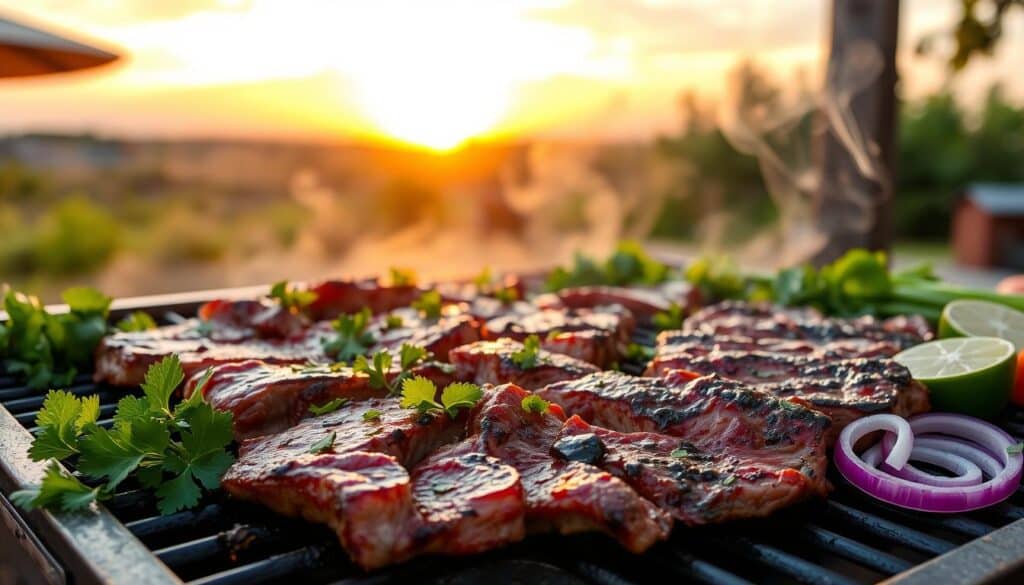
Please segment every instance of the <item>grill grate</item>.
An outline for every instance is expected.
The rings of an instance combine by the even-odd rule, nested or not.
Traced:
[[[913,582],[914,568],[1006,526],[1024,517],[1024,488],[1006,503],[989,510],[950,516],[916,514],[874,502],[833,473],[834,494],[825,502],[809,502],[766,519],[698,529],[677,528],[672,538],[641,557],[628,554],[600,535],[538,535],[504,549],[465,558],[426,558],[366,575],[350,564],[328,528],[278,517],[259,507],[231,500],[222,493],[209,494],[197,509],[159,517],[152,497],[129,484],[106,505],[113,515],[182,581],[212,585],[253,584],[300,578],[303,583],[379,584],[443,580],[447,583],[493,581],[496,574],[527,582],[618,585],[663,581],[667,575],[690,582],[721,584],[777,583],[790,582],[844,585],[878,582],[900,574],[898,581]],[[22,386],[10,376],[0,375],[0,403],[27,429],[31,430],[43,396]],[[108,424],[123,390],[94,386],[85,374],[76,377],[69,391],[79,395],[98,393],[101,400],[101,424]],[[1014,436],[1024,435],[1024,411],[1010,411],[1002,425]],[[641,331],[638,343],[653,345],[653,332]],[[636,375],[643,366],[639,364],[624,364],[623,369]]]

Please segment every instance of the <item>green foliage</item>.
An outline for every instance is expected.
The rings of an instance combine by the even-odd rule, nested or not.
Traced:
[[[332,450],[336,439],[336,432],[333,431],[311,445],[308,452],[315,454],[320,454]]]
[[[369,383],[371,387],[386,390],[390,396],[398,394],[405,380],[412,376],[412,368],[428,357],[429,353],[425,348],[404,343],[399,350],[399,373],[389,380],[393,358],[387,349],[376,352],[372,357],[372,362],[362,355],[357,357],[353,365],[353,372],[366,374],[370,378]]]
[[[156,321],[147,313],[143,311],[134,311],[134,312],[118,321],[114,328],[123,332],[136,332],[149,330],[157,327]]]
[[[603,262],[601,262],[577,252],[572,267],[557,267],[550,273],[544,287],[549,291],[555,291],[569,287],[600,285],[622,286],[629,285],[653,285],[666,281],[669,276],[669,268],[649,255],[640,244],[634,241],[627,240],[619,243],[612,255]]]
[[[269,297],[276,300],[283,308],[296,311],[303,309],[313,303],[317,298],[316,291],[300,290],[289,284],[288,281],[280,281],[273,284],[269,293]]]
[[[310,405],[308,409],[311,414],[318,416],[336,411],[339,408],[349,402],[349,400],[345,398],[335,398],[322,405]]]
[[[61,275],[91,272],[106,264],[118,247],[120,228],[115,218],[108,212],[84,197],[76,196],[64,200],[43,215],[38,222],[33,250],[35,268],[42,272],[53,275]]]
[[[8,315],[7,321],[0,324],[0,357],[8,371],[24,378],[27,385],[35,389],[65,386],[69,384],[79,370],[92,364],[93,350],[107,330],[107,318],[111,300],[95,290],[80,287],[66,290],[63,295],[70,312],[63,314],[48,314],[38,298],[8,290],[4,296],[4,309]]]
[[[681,328],[685,316],[682,305],[673,301],[666,311],[661,311],[655,314],[652,319],[653,323],[657,329],[662,330],[678,329]]]
[[[225,449],[232,442],[232,414],[215,410],[203,398],[203,388],[211,376],[209,371],[200,379],[191,397],[171,409],[170,396],[185,378],[177,356],[171,356],[150,367],[142,385],[143,397],[127,396],[119,401],[112,428],[108,429],[94,424],[100,410],[97,396],[80,399],[61,391],[50,391],[36,420],[40,430],[28,453],[33,460],[62,459],[79,454],[78,469],[90,478],[105,482],[97,488],[87,488],[76,479],[63,473],[54,461],[40,486],[26,491],[16,499],[23,507],[60,507],[64,509],[81,509],[92,501],[109,497],[121,482],[134,473],[143,487],[155,490],[158,508],[163,515],[198,504],[202,488],[215,489],[234,457]]]
[[[443,411],[453,418],[458,415],[458,410],[472,408],[479,401],[483,394],[481,388],[475,384],[459,382],[447,385],[442,392],[440,403],[435,400],[437,389],[434,383],[428,379],[421,376],[417,376],[403,381],[400,403],[400,407],[415,409],[421,413],[436,411]]]
[[[511,358],[512,362],[522,369],[529,369],[535,367],[539,361],[540,353],[540,341],[537,335],[529,335],[523,342],[523,347],[512,354]]]
[[[413,301],[411,306],[422,314],[424,318],[431,319],[435,319],[440,318],[443,304],[441,294],[435,290],[431,290],[423,293],[417,300]]]
[[[1005,17],[1013,7],[1024,7],[1024,0],[960,0],[961,14],[952,31],[931,34],[922,38],[916,48],[919,53],[930,53],[939,36],[950,36],[957,47],[949,59],[949,67],[954,71],[962,70],[975,55],[991,56],[1006,27]]]
[[[522,399],[521,403],[521,407],[525,412],[537,414],[542,414],[547,413],[550,407],[550,403],[539,396],[535,394],[530,394]]]

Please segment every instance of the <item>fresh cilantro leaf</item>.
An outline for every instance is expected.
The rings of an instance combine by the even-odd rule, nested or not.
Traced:
[[[681,329],[684,318],[683,309],[681,305],[673,301],[667,310],[655,314],[652,319],[654,325],[660,330]]]
[[[157,327],[157,323],[148,313],[141,311],[135,311],[120,320],[115,326],[117,330],[124,332],[138,332],[153,329]]]
[[[417,410],[422,413],[432,410],[444,410],[443,406],[435,401],[437,389],[434,383],[425,377],[417,376],[406,380],[402,383],[402,390],[400,404],[401,408],[412,408]]]
[[[655,353],[654,349],[649,347],[634,343],[630,343],[627,347],[626,356],[628,360],[635,361],[648,361],[654,357]]]
[[[115,429],[123,430],[123,432],[130,432],[130,425],[136,420],[149,416],[149,406],[148,399],[144,397],[138,397],[129,395],[124,397],[119,400],[113,419]]]
[[[220,485],[220,479],[234,461],[234,457],[229,453],[225,451],[211,451],[193,460],[190,465],[191,470],[195,478],[199,480],[202,485],[208,489],[212,490],[217,489]]]
[[[489,266],[485,266],[478,275],[474,278],[472,282],[478,289],[483,290],[490,286],[493,280],[493,274],[491,269]]]
[[[431,290],[423,293],[417,300],[413,301],[411,306],[422,314],[426,319],[436,319],[441,316],[442,308],[442,298],[439,292],[435,290]]]
[[[539,396],[535,394],[530,394],[522,399],[521,406],[524,411],[529,413],[542,414],[549,412],[550,403]]]
[[[169,398],[184,379],[184,373],[177,355],[172,354],[153,365],[148,369],[141,387],[148,400],[148,404],[152,412],[163,412],[169,414]]]
[[[64,302],[68,305],[71,312],[92,315],[99,315],[103,317],[107,317],[112,299],[104,295],[100,292],[94,289],[87,287],[73,287],[63,291],[61,295]]]
[[[401,328],[404,324],[402,316],[398,314],[392,313],[385,316],[385,330],[391,330]]]
[[[428,351],[424,347],[407,344],[402,344],[399,354],[400,358],[400,366],[402,370],[407,370],[427,357]]]
[[[372,358],[372,365],[366,357],[361,355],[356,357],[352,367],[354,372],[366,374],[370,378],[369,383],[372,388],[385,389],[390,393],[394,390],[388,381],[388,377],[393,359],[388,350],[383,350],[374,354]]]
[[[540,341],[537,335],[530,335],[523,341],[523,348],[513,353],[511,357],[512,361],[522,369],[529,369],[535,367],[539,361]]]
[[[730,475],[722,481],[722,485],[728,486],[736,482],[736,476],[734,475]]]
[[[340,407],[349,402],[349,400],[345,398],[335,398],[322,405],[315,405],[311,404],[308,409],[311,414],[318,416],[336,411]]]
[[[459,409],[464,409],[472,408],[479,401],[483,394],[482,390],[477,384],[458,382],[447,385],[443,390],[441,396],[441,403],[448,415],[453,418],[457,415]]]
[[[1016,443],[1018,444],[1008,446],[1005,451],[1009,454],[1021,454],[1024,450],[1024,443]]]
[[[51,458],[63,459],[79,452],[78,440],[86,426],[95,422],[99,413],[99,400],[97,396],[81,398],[62,390],[51,390],[45,398],[42,407],[36,417],[36,424],[40,429],[29,450],[30,457],[36,462]]]
[[[327,341],[324,345],[324,351],[338,361],[351,361],[360,355],[364,355],[377,340],[367,331],[372,314],[368,308],[364,308],[361,312],[350,315],[341,315],[331,324],[337,334],[334,339]]]
[[[380,410],[374,409],[369,409],[363,413],[362,417],[364,421],[368,422],[373,421],[378,421],[384,413]]]
[[[494,291],[493,296],[503,304],[508,305],[518,300],[519,300],[519,290],[512,286],[501,287]]]
[[[332,450],[336,437],[336,432],[332,431],[330,434],[317,441],[309,447],[309,452],[315,454],[320,454]]]
[[[230,412],[216,410],[206,402],[182,413],[181,418],[187,424],[187,428],[181,431],[181,444],[189,462],[211,452],[224,450],[233,440],[232,426],[233,418]]]
[[[410,286],[414,286],[418,280],[416,274],[412,269],[395,267],[390,267],[390,278],[392,286],[399,287]]]
[[[279,281],[272,286],[268,296],[277,300],[281,307],[293,311],[298,311],[308,306],[317,300],[317,293],[314,291],[297,289],[286,281]]]
[[[182,416],[186,411],[199,405],[205,402],[205,388],[213,374],[213,368],[207,368],[200,378],[196,382],[187,398],[183,400],[175,407],[174,416],[176,419],[181,420]]]
[[[112,490],[137,468],[145,454],[131,442],[131,436],[121,436],[124,434],[97,427],[80,441],[81,456],[79,460],[79,470],[92,477],[106,479],[108,488]],[[162,429],[168,438],[166,427]]]
[[[56,461],[51,461],[46,470],[40,485],[17,491],[10,494],[10,500],[21,508],[28,510],[39,508],[56,508],[68,512],[73,512],[86,509],[92,502],[108,497],[107,493],[100,488],[91,488],[63,470]]]
[[[173,479],[162,484],[156,491],[158,509],[162,515],[169,515],[182,510],[191,508],[197,505],[201,496],[201,491],[194,481],[190,469],[182,472]]]
[[[681,458],[688,457],[690,453],[688,450],[682,448],[678,448],[671,451],[670,456],[674,458]]]

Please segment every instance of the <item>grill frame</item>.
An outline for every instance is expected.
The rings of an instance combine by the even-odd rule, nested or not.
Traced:
[[[814,564],[784,545],[767,544],[764,529],[792,519],[788,513],[754,523],[752,537],[747,523],[700,530],[677,529],[672,539],[644,557],[632,557],[594,536],[531,536],[523,544],[462,560],[428,558],[364,576],[350,570],[340,575],[345,584],[395,582],[427,575],[464,574],[463,582],[478,582],[499,571],[546,582],[591,582],[620,585],[662,578],[670,571],[691,581],[744,584],[761,577],[758,567],[773,571],[776,582],[860,583],[824,564]],[[798,512],[800,545],[830,555],[826,562],[874,568],[872,574],[896,573],[880,582],[889,585],[931,585],[937,582],[988,583],[1013,582],[1024,575],[1024,487],[1013,498],[1019,505],[1004,505],[1000,518],[1013,520],[990,531],[991,524],[963,515],[943,517],[893,510],[868,500],[853,506],[830,499],[817,510]],[[149,548],[142,539],[198,525],[238,513],[221,502],[206,503],[191,515],[183,513],[162,520],[156,517],[122,520],[125,510],[138,512],[140,499],[129,494],[89,515],[57,513],[44,510],[15,512],[32,533],[18,536],[25,552],[45,570],[47,557],[57,564],[45,577],[46,582],[59,582],[67,574],[74,583],[177,584],[184,580],[167,565],[181,567],[230,550],[228,525],[206,537],[179,539],[176,545]],[[271,520],[269,524],[286,526],[265,558],[258,554],[227,571],[203,576],[196,583],[244,583],[333,566],[334,560],[324,559],[341,551],[333,542],[312,541],[287,547],[289,520]],[[29,460],[26,453],[32,438],[26,416],[13,415],[6,406],[13,400],[1,389],[17,387],[8,377],[0,375],[0,507],[12,508],[6,495],[40,480],[46,464]],[[194,314],[202,303],[215,298],[245,299],[265,293],[268,287],[260,286],[119,299],[112,304],[112,319],[143,309],[159,320],[167,313]],[[632,578],[620,565],[639,559],[654,568],[639,571],[652,579]],[[1024,412],[1016,412],[1009,431],[1024,436]],[[77,377],[74,387],[88,394],[94,391],[85,375]],[[836,533],[826,520],[857,531],[858,538]],[[836,476],[833,480],[848,502],[852,488]],[[241,520],[257,526],[268,516],[255,512]],[[948,535],[975,537],[959,546]],[[919,564],[907,559],[906,550],[916,551],[908,556],[927,558]],[[259,534],[259,544],[275,535]],[[737,557],[744,565],[731,566]],[[904,518],[903,525],[889,518]],[[59,304],[52,311],[66,311]]]

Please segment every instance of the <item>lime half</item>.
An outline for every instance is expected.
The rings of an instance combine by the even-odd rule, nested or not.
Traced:
[[[1024,313],[1006,306],[987,301],[965,299],[951,302],[944,307],[939,324],[939,338],[962,337],[996,337],[1008,340],[1019,350],[1024,349]]]
[[[990,418],[1000,413],[1007,403],[1013,387],[1016,364],[1016,351],[1012,342],[995,337],[958,337],[929,342],[907,349],[892,358],[907,367],[914,378],[926,385],[929,390],[934,410],[957,412],[985,418]]]

